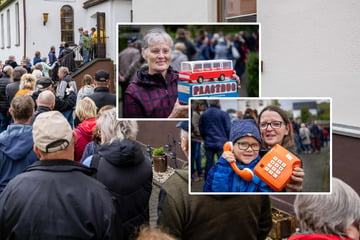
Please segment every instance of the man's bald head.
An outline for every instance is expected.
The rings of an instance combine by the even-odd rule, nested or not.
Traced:
[[[43,106],[48,107],[52,110],[54,109],[55,103],[55,96],[51,91],[47,90],[46,90],[42,92],[41,92],[38,97],[36,101],[38,106]]]

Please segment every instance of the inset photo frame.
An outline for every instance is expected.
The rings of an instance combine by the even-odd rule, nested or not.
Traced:
[[[118,23],[117,74],[118,118],[166,120],[173,119],[186,119],[188,115],[188,98],[193,97],[259,97],[260,65],[260,23],[204,23],[190,24],[184,23],[180,24]]]
[[[331,124],[331,98],[203,98],[205,99],[191,98],[190,103],[192,110],[189,123],[190,134],[189,175],[189,194],[196,194],[272,194],[331,194],[332,150],[331,137],[332,133]]]

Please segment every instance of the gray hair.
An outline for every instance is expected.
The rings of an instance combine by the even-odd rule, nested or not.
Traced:
[[[125,140],[123,139],[135,140],[138,132],[138,125],[136,121],[131,120],[116,120],[116,108],[112,108],[112,109],[104,111],[97,121],[97,125],[101,133],[101,137],[102,143],[111,142],[115,140]]]
[[[149,32],[144,36],[143,41],[143,49],[146,50],[147,50],[147,48],[155,42],[157,42],[163,40],[167,41],[171,49],[173,46],[173,41],[172,39],[163,29],[159,28],[156,28],[149,30]]]
[[[13,73],[13,77],[14,81],[20,81],[20,80],[22,76],[23,75],[27,73],[27,71],[24,67],[20,66],[16,66],[18,67],[15,67]]]
[[[319,233],[331,234],[342,237],[347,237],[345,231],[347,227],[354,223],[357,228],[359,228],[360,218],[360,199],[357,193],[348,185],[342,181],[336,178],[332,178],[332,193],[329,195],[298,195],[295,200],[294,205],[296,215],[302,232]]]

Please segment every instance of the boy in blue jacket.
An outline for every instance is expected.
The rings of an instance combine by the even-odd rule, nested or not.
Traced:
[[[204,192],[270,192],[274,191],[265,183],[255,175],[251,181],[246,181],[233,171],[229,163],[235,161],[239,169],[250,168],[248,169],[253,170],[261,158],[259,154],[259,151],[261,147],[261,139],[259,131],[255,121],[252,119],[244,119],[242,120],[237,120],[232,123],[230,134],[230,140],[233,144],[233,152],[224,152],[216,164],[210,170],[203,189]]]

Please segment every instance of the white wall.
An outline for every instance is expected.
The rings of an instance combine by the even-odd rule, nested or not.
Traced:
[[[263,63],[262,84],[262,96],[281,97],[333,97],[333,123],[339,123],[352,126],[360,126],[360,46],[360,1],[354,0],[343,1],[333,0],[307,0],[303,1],[287,0],[258,0],[257,4],[258,14],[258,20],[261,24],[262,34],[261,46]]]
[[[90,28],[96,25],[96,12],[105,12],[106,24],[106,33],[107,41],[106,39],[107,46],[106,57],[110,58],[114,60],[116,59],[117,31],[117,22],[125,22],[129,23],[131,19],[131,15],[130,13],[132,5],[131,6],[131,1],[111,0],[113,1],[107,1],[94,7],[88,9],[86,15],[86,19],[90,20],[84,23],[84,27]],[[81,21],[84,22],[84,20]]]
[[[134,12],[133,19],[134,22],[156,22],[160,23],[177,22],[217,22],[216,1],[212,0],[184,0],[180,1],[176,0],[132,0],[133,14]]]
[[[0,58],[3,62],[7,59],[9,55],[14,55],[17,61],[19,62],[22,57],[23,53],[22,45],[24,41],[23,30],[23,25],[20,19],[20,46],[15,46],[16,33],[15,28],[15,4],[12,4],[3,9],[0,14],[3,14],[4,24],[3,22],[5,36],[4,37],[4,48],[0,49]],[[8,46],[7,27],[8,23],[7,16],[7,10],[11,11],[10,12],[11,40],[11,44],[10,48],[6,47]],[[22,4],[23,3],[19,2],[19,15],[23,17],[23,9]],[[1,36],[1,31],[0,33],[0,38]],[[0,23],[1,25],[1,21],[0,19]]]
[[[79,35],[77,29],[81,26],[85,27],[84,21],[86,23],[85,12],[83,10],[81,1],[71,2],[66,2],[44,1],[40,4],[34,4],[34,2],[28,0],[26,5],[27,19],[27,33],[26,31],[27,47],[26,52],[29,57],[33,58],[35,51],[40,51],[43,58],[47,56],[51,46],[54,45],[56,48],[56,54],[58,54],[58,48],[61,42],[61,38],[60,13],[61,7],[65,5],[69,5],[73,8],[74,14],[74,31],[75,43],[78,43],[79,39]],[[44,27],[42,13],[49,13],[48,20],[47,24]],[[83,11],[79,11],[80,8]]]
[[[110,0],[103,3],[87,9],[83,9],[83,1],[71,1],[67,2],[55,1],[41,1],[41,4],[34,4],[34,0],[26,0],[26,20],[27,24],[26,35],[26,56],[33,58],[35,51],[41,51],[42,57],[46,57],[52,45],[56,47],[56,52],[58,55],[58,48],[61,41],[60,10],[63,5],[70,5],[74,11],[74,41],[77,45],[79,41],[79,34],[77,30],[80,26],[87,30],[96,25],[96,12],[105,12],[106,20],[106,33],[108,37],[107,42],[107,58],[116,59],[116,47],[117,41],[116,37],[117,25],[118,22],[130,22],[131,1],[127,0]],[[7,37],[5,35],[5,48],[0,50],[0,60],[6,60],[9,55],[14,55],[19,65],[24,53],[24,35],[23,1],[18,1],[20,13],[20,46],[15,46],[15,25],[11,24],[11,39],[12,41],[11,48],[6,48],[6,41]],[[4,19],[6,22],[6,10],[10,8],[11,14],[11,18],[14,23],[15,16],[15,5],[12,4],[2,11],[4,14]],[[49,13],[48,22],[44,27],[42,13]],[[6,35],[7,22],[4,23]]]

